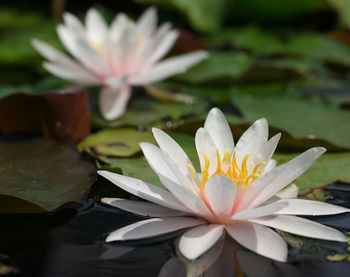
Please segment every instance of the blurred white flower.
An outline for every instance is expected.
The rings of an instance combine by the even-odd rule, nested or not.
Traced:
[[[179,249],[186,258],[195,259],[212,247],[225,231],[240,244],[259,254],[280,261],[287,261],[287,246],[284,240],[274,231],[268,227],[307,237],[338,241],[346,241],[346,235],[334,229],[294,215],[322,215],[348,212],[349,209],[321,202],[291,198],[284,199],[275,195],[304,172],[325,152],[325,148],[317,147],[308,150],[287,163],[276,167],[276,162],[271,159],[280,138],[280,133],[268,139],[268,125],[265,119],[257,120],[241,137],[235,146],[229,125],[221,111],[215,108],[209,112],[203,128],[198,129],[195,140],[202,171],[197,172],[188,157],[179,145],[163,131],[154,128],[153,133],[159,147],[148,143],[141,143],[141,147],[148,162],[167,190],[146,183],[140,180],[105,171],[99,171],[100,174],[121,188],[150,202],[110,198],[104,198],[103,202],[140,215],[156,217],[138,222],[115,231],[107,237],[107,241],[141,239],[189,228],[180,238]],[[295,196],[298,191],[292,186],[293,193],[283,193]]]
[[[73,15],[69,13],[64,13],[64,22],[57,27],[57,33],[64,46],[71,56],[69,56],[45,43],[36,39],[31,40],[33,47],[49,61],[43,63],[44,68],[52,74],[80,85],[89,86],[102,86],[99,98],[99,105],[102,115],[109,120],[117,118],[124,113],[131,94],[131,86],[136,85],[145,85],[165,79],[171,76],[185,71],[195,64],[207,58],[208,53],[204,51],[197,51],[161,60],[172,48],[178,36],[178,31],[171,29],[169,22],[157,27],[157,17],[155,8],[149,8],[135,23],[122,13],[118,14],[109,27],[97,10],[91,9],[87,12],[85,26]]]

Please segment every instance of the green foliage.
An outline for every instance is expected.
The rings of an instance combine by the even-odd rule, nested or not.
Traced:
[[[129,128],[122,128],[120,129],[105,129],[99,132],[93,134],[89,136],[77,146],[80,151],[86,151],[91,154],[98,158],[99,156],[106,157],[128,157],[132,156],[136,154],[140,151],[139,142],[154,142],[153,135],[149,132],[138,132],[137,130]]]
[[[83,160],[79,154],[75,149],[53,141],[44,139],[28,139],[13,141],[2,139],[0,143],[0,213],[39,213],[51,211],[68,202],[80,202],[85,200],[94,181],[96,168],[91,161]]]
[[[275,96],[263,95],[257,96],[246,94],[237,94],[232,96],[232,100],[239,108],[242,112],[244,121],[252,122],[260,118],[265,117],[271,126],[287,131],[297,138],[322,139],[342,148],[350,149],[350,119],[350,112],[342,110],[326,101],[318,99],[311,99],[307,97],[303,97],[284,95],[286,96]]]

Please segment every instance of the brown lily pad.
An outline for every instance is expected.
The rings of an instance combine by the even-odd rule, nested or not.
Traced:
[[[66,90],[64,91],[55,91],[32,95],[34,94],[19,93],[8,96],[0,100],[0,131],[6,134],[15,133],[26,133],[39,134],[61,141],[72,143],[77,143],[87,136],[90,132],[90,121],[88,95],[83,91],[79,90]]]

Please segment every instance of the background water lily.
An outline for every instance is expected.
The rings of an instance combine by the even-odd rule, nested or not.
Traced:
[[[204,51],[196,51],[160,61],[172,48],[178,36],[178,32],[172,29],[170,23],[165,23],[157,28],[157,17],[155,8],[149,8],[135,23],[122,13],[118,14],[109,26],[97,10],[91,9],[87,12],[85,26],[72,14],[64,13],[64,23],[57,26],[57,34],[71,57],[53,48],[44,42],[34,39],[32,43],[36,50],[44,56],[48,61],[43,64],[44,68],[52,74],[80,85],[91,86],[102,86],[99,98],[99,105],[102,115],[107,119],[115,119],[123,114],[131,96],[131,86],[136,85],[145,85],[165,79],[173,75],[184,72],[190,67],[206,58],[208,54]]]
[[[264,256],[280,261],[287,261],[287,246],[284,241],[272,228],[307,237],[337,241],[346,241],[346,235],[332,228],[294,215],[315,215],[336,214],[350,211],[345,208],[321,202],[302,199],[281,199],[275,195],[305,171],[326,151],[320,147],[311,148],[287,163],[276,167],[275,161],[271,159],[280,138],[280,134],[268,139],[268,125],[265,119],[257,120],[241,137],[235,146],[230,128],[222,112],[215,107],[209,113],[203,128],[198,129],[196,136],[196,146],[202,170],[197,172],[186,154],[174,140],[161,130],[152,129],[159,147],[148,143],[142,143],[141,148],[151,168],[155,171],[167,190],[146,183],[140,180],[105,171],[99,171],[100,174],[128,192],[154,203],[121,199],[105,198],[103,202],[140,215],[155,217],[135,223],[115,231],[107,237],[106,241],[141,239],[189,228],[182,236],[179,242],[179,249],[186,258],[195,259],[212,247],[225,231],[238,242],[247,248]]]

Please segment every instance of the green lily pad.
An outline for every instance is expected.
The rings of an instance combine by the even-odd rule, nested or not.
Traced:
[[[218,30],[219,27],[222,20],[227,6],[227,2],[222,0],[190,0],[192,1],[184,0],[138,0],[138,2],[150,4],[154,4],[168,7],[176,10],[184,14],[192,25],[194,27],[199,31],[210,32]]]
[[[80,155],[74,148],[49,140],[37,138],[37,139],[5,140],[1,138],[0,145],[0,213],[38,213],[51,211],[68,202],[81,202],[85,200],[94,181],[96,169],[93,163],[87,160],[83,160]]]
[[[232,96],[232,100],[239,108],[243,114],[243,119],[237,119],[238,122],[252,122],[260,118],[265,117],[271,126],[288,132],[297,139],[320,139],[328,142],[340,148],[346,149],[350,149],[350,113],[344,110],[340,110],[336,105],[320,99],[307,97],[286,95],[282,96],[268,95],[260,96],[249,94],[237,94]]]
[[[136,154],[140,151],[139,143],[144,141],[147,142],[154,142],[153,135],[149,132],[140,132],[134,129],[130,128],[122,128],[118,129],[106,129],[93,134],[89,136],[77,146],[80,151],[85,151],[96,157],[128,157],[132,156]]]
[[[347,27],[350,23],[350,2],[347,0],[327,0],[328,4],[332,6],[337,13],[338,13],[341,24]]]
[[[92,116],[92,125],[96,128],[113,128],[131,126],[141,128],[162,127],[166,127],[170,128],[175,121],[192,116],[205,113],[208,105],[203,99],[197,99],[194,102],[184,103],[172,101],[157,101],[141,98],[132,100],[126,112],[118,119],[110,121],[105,120],[95,113]]]
[[[248,55],[242,52],[234,52],[230,53],[218,52],[211,52],[209,58],[205,61],[194,67],[187,72],[176,77],[176,79],[184,82],[196,84],[206,82],[218,81],[227,79],[231,80],[235,80],[243,76],[251,67],[253,65],[254,59]]]
[[[296,180],[296,184],[300,187],[300,193],[303,194],[312,189],[319,188],[336,181],[341,181],[346,183],[350,183],[350,152],[346,152],[342,153],[327,153],[321,156],[314,165]],[[282,154],[278,153],[273,157],[277,160],[278,164],[284,163],[294,158],[297,154]]]

